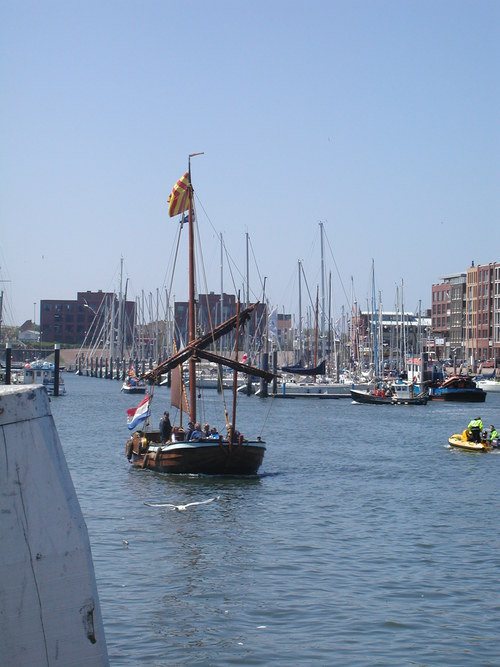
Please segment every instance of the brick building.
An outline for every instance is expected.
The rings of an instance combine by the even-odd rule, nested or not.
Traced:
[[[119,300],[114,293],[105,293],[100,290],[96,292],[78,292],[76,300],[46,299],[40,302],[40,339],[44,341],[70,345],[82,344],[86,338],[94,338],[99,335],[106,336],[112,329],[112,321],[116,331],[119,321],[124,335],[125,345],[129,345],[133,337],[135,322],[136,306],[135,302],[125,301],[123,311],[120,315]]]
[[[444,277],[442,283],[432,285],[432,333],[442,357],[461,358],[472,364],[485,361],[496,362],[496,366],[500,366],[500,263],[494,262],[484,265],[477,265],[473,262],[466,272]]]

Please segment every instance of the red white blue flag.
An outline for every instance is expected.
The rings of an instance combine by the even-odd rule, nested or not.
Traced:
[[[149,396],[146,396],[136,408],[127,408],[127,422],[129,430],[133,430],[137,428],[137,426],[147,419],[150,415]]]

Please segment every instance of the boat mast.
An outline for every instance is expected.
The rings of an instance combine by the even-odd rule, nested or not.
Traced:
[[[250,303],[249,288],[249,235],[247,231],[246,234],[246,307],[248,308]]]
[[[238,372],[235,367],[233,375],[232,418],[232,427],[228,435],[230,444],[233,442],[236,431],[236,418],[237,396],[237,392]],[[235,361],[238,361],[239,353],[239,330],[240,308],[240,297],[238,293],[238,298],[236,306],[236,316],[235,339]]]
[[[375,376],[378,372],[378,358],[377,335],[377,315],[376,308],[375,283],[374,265],[374,261],[372,258],[372,332],[373,354],[373,361]]]
[[[323,222],[320,222],[320,237],[321,259],[321,291],[322,295],[321,318],[321,341],[322,361],[325,357],[325,290],[325,279],[324,256]]]
[[[302,360],[303,347],[302,332],[302,302],[301,277],[302,269],[301,260],[298,260],[298,275],[299,283],[298,281],[299,297],[299,355],[298,362],[300,363]]]
[[[316,367],[318,363],[317,359],[318,349],[318,321],[319,299],[319,285],[317,288],[316,302],[315,315],[315,336],[314,359],[314,367]]]
[[[192,343],[196,337],[195,310],[195,283],[194,222],[193,191],[191,177],[191,158],[198,155],[202,155],[204,153],[195,153],[189,155],[188,162],[188,193],[189,201],[188,218],[189,240],[189,338],[189,342]],[[189,378],[190,400],[190,417],[192,422],[196,423],[196,356],[192,355],[189,360]]]
[[[224,320],[223,313],[223,300],[224,302],[223,295],[223,236],[220,232],[220,281],[221,279],[220,286],[220,318],[218,324],[222,324]],[[222,338],[221,336],[220,347],[220,351],[221,357],[223,352],[223,345]]]
[[[122,292],[123,276],[123,255],[120,260],[120,266],[121,264],[120,273],[120,284],[118,306],[118,324],[117,328],[118,336],[118,353],[120,354],[120,358],[123,359],[123,350],[121,337],[122,327],[122,302],[123,296]],[[114,330],[111,334],[114,335]]]
[[[404,290],[404,283],[401,277],[401,323],[402,329],[401,333],[403,338],[402,337],[403,349],[403,357],[401,360],[401,367],[405,369],[408,356],[408,352],[407,348],[408,342],[408,328],[406,324],[405,313]]]

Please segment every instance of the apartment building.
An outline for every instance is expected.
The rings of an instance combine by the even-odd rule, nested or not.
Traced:
[[[486,361],[496,361],[496,366],[500,365],[500,263],[495,262],[484,265],[477,265],[473,262],[466,272],[444,276],[441,283],[432,285],[432,331],[438,356],[445,358],[449,357],[464,360],[472,365]]]

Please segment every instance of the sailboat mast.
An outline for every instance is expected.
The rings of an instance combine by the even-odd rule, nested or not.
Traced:
[[[375,287],[374,261],[372,258],[372,330],[373,352],[373,361],[375,374],[379,373],[378,372],[378,357],[377,334],[377,319]]]
[[[316,367],[318,363],[317,359],[318,349],[318,321],[319,299],[319,286],[317,289],[316,301],[315,316],[315,337],[314,360],[314,367]]]
[[[237,391],[238,373],[237,369],[234,369],[233,380],[233,391],[232,414],[232,428],[228,435],[231,444],[234,439],[234,435],[236,431],[236,418],[237,396]],[[239,329],[240,307],[240,299],[238,293],[238,300],[236,306],[236,316],[235,339],[235,361],[238,361],[239,355]]]
[[[246,307],[248,308],[250,303],[249,286],[249,235],[247,231],[246,234]]]
[[[123,255],[120,261],[120,287],[119,291],[118,314],[118,324],[117,328],[118,340],[118,349],[121,359],[123,359],[123,348],[121,335],[122,333],[122,304],[123,296],[122,292],[123,270]],[[112,332],[113,337],[115,332]]]
[[[301,277],[302,269],[301,262],[299,259],[298,264],[298,279],[299,301],[299,351],[298,362],[300,363],[302,359],[303,346],[302,333],[302,298],[301,281]]]
[[[223,310],[224,306],[223,299],[224,279],[223,272],[223,236],[220,232],[220,318],[218,324],[222,324],[224,320]],[[223,350],[223,343],[221,337],[220,346],[220,351],[221,357]]]
[[[189,184],[188,188],[189,203],[188,218],[189,242],[189,308],[188,312],[189,322],[189,343],[195,340],[195,270],[194,245],[194,222],[193,199],[193,191],[191,177],[191,155],[189,156],[188,175]],[[189,379],[190,401],[190,417],[192,422],[196,423],[196,362],[195,355],[192,355],[189,360]]]
[[[321,293],[322,297],[321,316],[321,341],[322,359],[326,358],[325,357],[325,290],[325,279],[324,256],[323,226],[323,222],[320,222],[320,237],[321,259]]]

